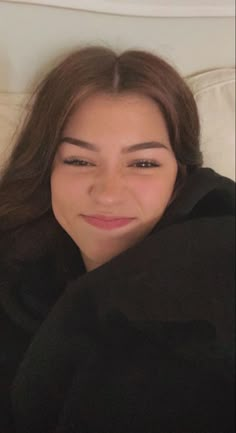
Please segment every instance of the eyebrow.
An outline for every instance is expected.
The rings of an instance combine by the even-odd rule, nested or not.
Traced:
[[[124,147],[121,152],[124,153],[131,153],[140,150],[144,149],[157,148],[163,148],[167,150],[170,150],[168,146],[158,141],[148,141],[150,142],[145,142],[131,145],[127,147]],[[66,137],[61,138],[60,143],[67,143],[75,145],[85,149],[97,152],[99,152],[99,148],[94,144],[90,143],[86,141],[66,136]]]

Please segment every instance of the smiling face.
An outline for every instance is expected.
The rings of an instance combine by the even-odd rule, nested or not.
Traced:
[[[63,131],[62,140],[54,160],[51,177],[52,210],[58,222],[79,247],[87,271],[91,271],[134,245],[147,236],[161,218],[172,196],[178,169],[177,162],[169,141],[167,128],[163,117],[156,103],[146,96],[132,93],[112,96],[100,93],[87,98],[71,116],[68,120]],[[111,223],[85,218],[93,215],[104,215],[111,218],[129,218],[129,221],[119,221],[122,225],[118,226]]]

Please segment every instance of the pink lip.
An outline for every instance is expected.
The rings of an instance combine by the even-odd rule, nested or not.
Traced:
[[[86,222],[90,224],[99,228],[110,230],[112,229],[121,227],[126,225],[130,223],[134,218],[115,218],[99,217],[82,215]]]

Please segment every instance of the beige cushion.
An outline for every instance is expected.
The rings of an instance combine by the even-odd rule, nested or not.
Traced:
[[[27,112],[27,103],[29,99],[30,95],[28,94],[0,93],[0,173],[7,158],[10,154],[16,138],[19,132],[24,119]]]
[[[212,168],[223,175],[235,179],[235,70],[232,68],[214,70],[203,73],[187,78],[187,81],[192,89],[198,106],[200,117],[202,131],[201,138],[201,146],[203,151],[204,165]],[[0,171],[7,157],[10,153],[22,121],[26,113],[26,103],[30,95],[24,94],[14,94],[0,93]]]
[[[201,147],[203,152],[204,166],[211,167],[221,174],[235,180],[235,68],[227,68],[225,69],[218,69],[195,75],[188,79],[188,82],[193,91],[199,112],[201,124]]]

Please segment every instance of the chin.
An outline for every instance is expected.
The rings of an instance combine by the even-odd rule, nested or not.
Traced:
[[[102,251],[100,246],[99,250],[95,251],[94,248],[89,251],[86,247],[86,252],[82,250],[81,251],[82,255],[84,258],[85,262],[87,261],[89,263],[98,264],[100,264],[95,267],[101,266],[101,265],[106,263],[113,259],[115,257],[127,250],[130,247],[128,246],[117,248],[112,248],[108,250],[106,246],[104,244],[104,248]]]

